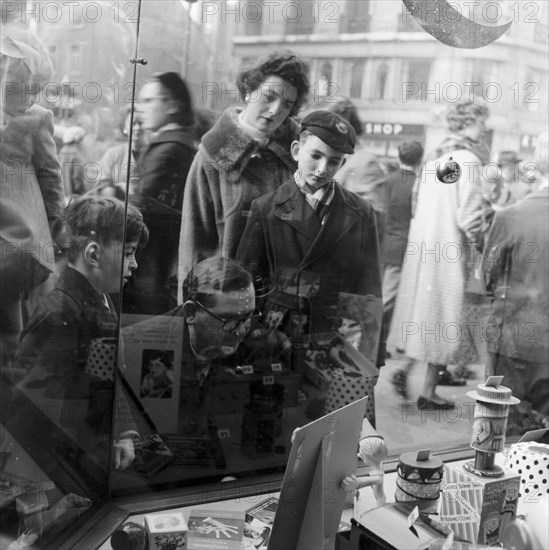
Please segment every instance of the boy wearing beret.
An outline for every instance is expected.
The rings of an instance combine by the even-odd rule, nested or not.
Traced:
[[[291,154],[298,164],[297,172],[276,190],[253,201],[245,230],[236,256],[261,284],[267,293],[263,308],[264,320],[269,328],[281,330],[291,337],[306,332],[310,334],[339,330],[345,323],[355,326],[362,336],[357,343],[360,350],[375,358],[375,344],[367,337],[378,329],[371,326],[380,322],[364,316],[364,303],[355,297],[371,295],[381,299],[380,251],[374,209],[369,203],[341,187],[333,177],[344,164],[346,154],[353,154],[356,140],[355,132],[349,123],[338,114],[318,109],[302,120],[299,139],[291,143]],[[384,346],[380,345],[377,351],[377,366],[384,365]]]

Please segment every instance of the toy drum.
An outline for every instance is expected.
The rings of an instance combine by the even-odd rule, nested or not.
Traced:
[[[443,475],[443,462],[438,458],[427,455],[426,459],[418,453],[412,452],[401,454],[397,470],[397,486],[395,494],[395,501],[412,503],[418,506],[420,512],[427,513],[436,513],[437,507]]]

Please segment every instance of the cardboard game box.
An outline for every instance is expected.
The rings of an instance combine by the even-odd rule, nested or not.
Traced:
[[[505,471],[504,477],[494,478],[483,478],[471,474],[464,470],[462,466],[446,466],[440,502],[440,521],[454,531],[457,536],[472,543],[491,545],[497,544],[501,535],[500,527],[515,518],[519,498],[520,476]]]
[[[190,515],[188,525],[187,550],[240,550],[243,544],[243,540],[245,517],[244,512],[219,510],[193,509]]]
[[[149,550],[182,550],[186,548],[187,534],[187,525],[182,512],[165,512],[156,514],[147,514],[145,517],[145,526],[149,535]]]

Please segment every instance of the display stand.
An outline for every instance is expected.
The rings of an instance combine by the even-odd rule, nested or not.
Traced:
[[[333,550],[340,520],[346,498],[346,494],[341,485],[342,478],[355,473],[357,464],[356,453],[363,422],[368,422],[364,417],[368,397],[365,397],[312,422],[294,432],[294,439],[280,494],[280,498],[269,544],[269,550]]]
[[[328,434],[322,438],[321,449],[319,453],[312,485],[313,490],[310,490],[305,513],[297,546],[297,550],[306,550],[312,548],[324,549],[334,547],[335,538],[339,521],[336,524],[336,532],[332,533],[330,527],[334,522],[330,521],[330,517],[326,515],[330,506],[325,506],[325,497],[328,496],[329,491],[321,490],[315,490],[315,488],[325,488],[329,486],[326,457],[333,442],[333,434]]]

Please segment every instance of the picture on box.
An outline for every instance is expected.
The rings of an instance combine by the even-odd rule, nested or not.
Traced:
[[[173,372],[174,350],[168,350],[144,349],[142,357],[141,387],[140,397],[155,398],[162,398],[167,399],[172,397],[173,387]]]

